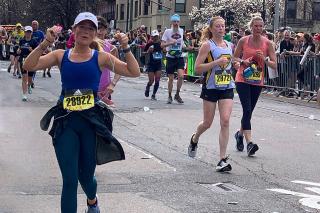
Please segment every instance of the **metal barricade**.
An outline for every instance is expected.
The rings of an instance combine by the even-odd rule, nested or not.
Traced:
[[[306,60],[302,66],[300,63],[302,56],[290,56],[280,57],[280,55],[277,55],[277,69],[279,77],[274,79],[270,79],[267,70],[265,77],[265,86],[271,88],[277,88],[280,92],[277,96],[281,95],[288,96],[302,96],[307,94],[311,96],[310,100],[316,97],[316,94],[319,89],[320,85],[320,56],[309,56]]]

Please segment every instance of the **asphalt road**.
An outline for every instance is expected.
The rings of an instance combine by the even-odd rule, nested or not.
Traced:
[[[165,213],[176,212],[191,213],[220,212],[277,212],[281,213],[308,212],[320,212],[320,154],[320,108],[315,105],[299,101],[290,101],[264,96],[260,98],[253,116],[253,138],[260,148],[255,157],[248,158],[245,152],[235,152],[235,141],[233,136],[239,127],[242,109],[237,96],[235,97],[230,127],[230,139],[228,149],[233,169],[230,173],[223,174],[215,172],[215,167],[218,161],[219,116],[217,111],[213,126],[200,138],[197,159],[190,159],[187,154],[187,148],[191,135],[202,118],[202,106],[200,96],[200,86],[188,82],[184,83],[181,95],[185,102],[182,106],[176,103],[170,105],[166,104],[167,92],[166,78],[162,79],[156,102],[144,97],[144,90],[147,79],[143,73],[139,78],[134,79],[124,78],[120,80],[113,95],[115,106],[114,134],[121,141],[126,153],[126,160],[99,166],[96,171],[99,201],[102,212],[121,213]],[[15,79],[6,72],[7,62],[0,61],[0,213],[51,213],[59,212],[61,185],[61,178],[50,137],[47,133],[40,130],[39,121],[44,113],[56,103],[61,83],[58,71],[54,69],[51,78],[44,78],[38,73],[35,82],[36,87],[26,103],[21,101],[21,80]],[[84,195],[79,185],[78,196],[78,212],[84,212],[86,203]]]

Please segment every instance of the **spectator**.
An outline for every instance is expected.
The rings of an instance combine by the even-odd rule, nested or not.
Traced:
[[[320,53],[320,34],[315,34],[314,38],[315,46],[316,44],[315,52],[318,56]]]
[[[290,38],[291,34],[290,31],[286,30],[284,33],[284,38],[280,43],[280,54],[284,53],[283,52],[285,53],[287,51],[293,51],[294,45],[290,42]]]

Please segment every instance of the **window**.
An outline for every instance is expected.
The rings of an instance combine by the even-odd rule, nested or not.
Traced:
[[[158,10],[162,10],[162,0],[158,0]]]
[[[124,20],[124,16],[125,12],[124,10],[126,9],[124,9],[125,5],[123,4],[121,4],[120,7],[120,20]]]
[[[119,17],[119,14],[118,16],[119,12],[119,5],[117,3],[116,8],[117,8],[116,11],[116,18],[118,21]]]
[[[139,15],[141,15],[141,7],[142,3],[141,5],[141,0],[139,0]]]
[[[287,9],[287,18],[291,19],[295,19],[296,17],[297,1],[295,0],[288,0]]]
[[[317,2],[313,2],[313,19],[316,20],[320,20],[320,3],[319,1]]]
[[[144,6],[143,15],[148,15],[148,11],[149,7],[148,5],[144,3]]]
[[[185,4],[186,0],[175,0],[175,12],[184,13],[185,13],[186,6]]]
[[[135,8],[134,11],[134,17],[136,18],[138,15],[138,1],[135,1],[134,8]]]

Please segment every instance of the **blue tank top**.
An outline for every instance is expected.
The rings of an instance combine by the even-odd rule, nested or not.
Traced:
[[[101,72],[98,61],[98,51],[94,50],[92,56],[88,61],[80,62],[72,62],[69,58],[71,53],[70,50],[66,50],[63,57],[61,64],[61,68],[60,72],[61,74],[62,92],[59,100],[63,100],[64,96],[64,92],[69,90],[86,89],[91,89],[95,95],[95,98],[98,91],[101,74]]]
[[[210,50],[208,56],[206,60],[208,62],[219,59],[221,57],[226,57],[229,59],[229,63],[224,66],[225,67],[217,66],[219,65],[213,67],[212,70],[208,71],[205,76],[205,80],[206,80],[204,85],[206,89],[214,89],[223,90],[235,88],[235,85],[234,80],[231,75],[231,71],[232,65],[231,63],[232,53],[231,43],[226,41],[225,42],[227,46],[226,48],[217,46],[213,40],[209,40],[210,46]]]

